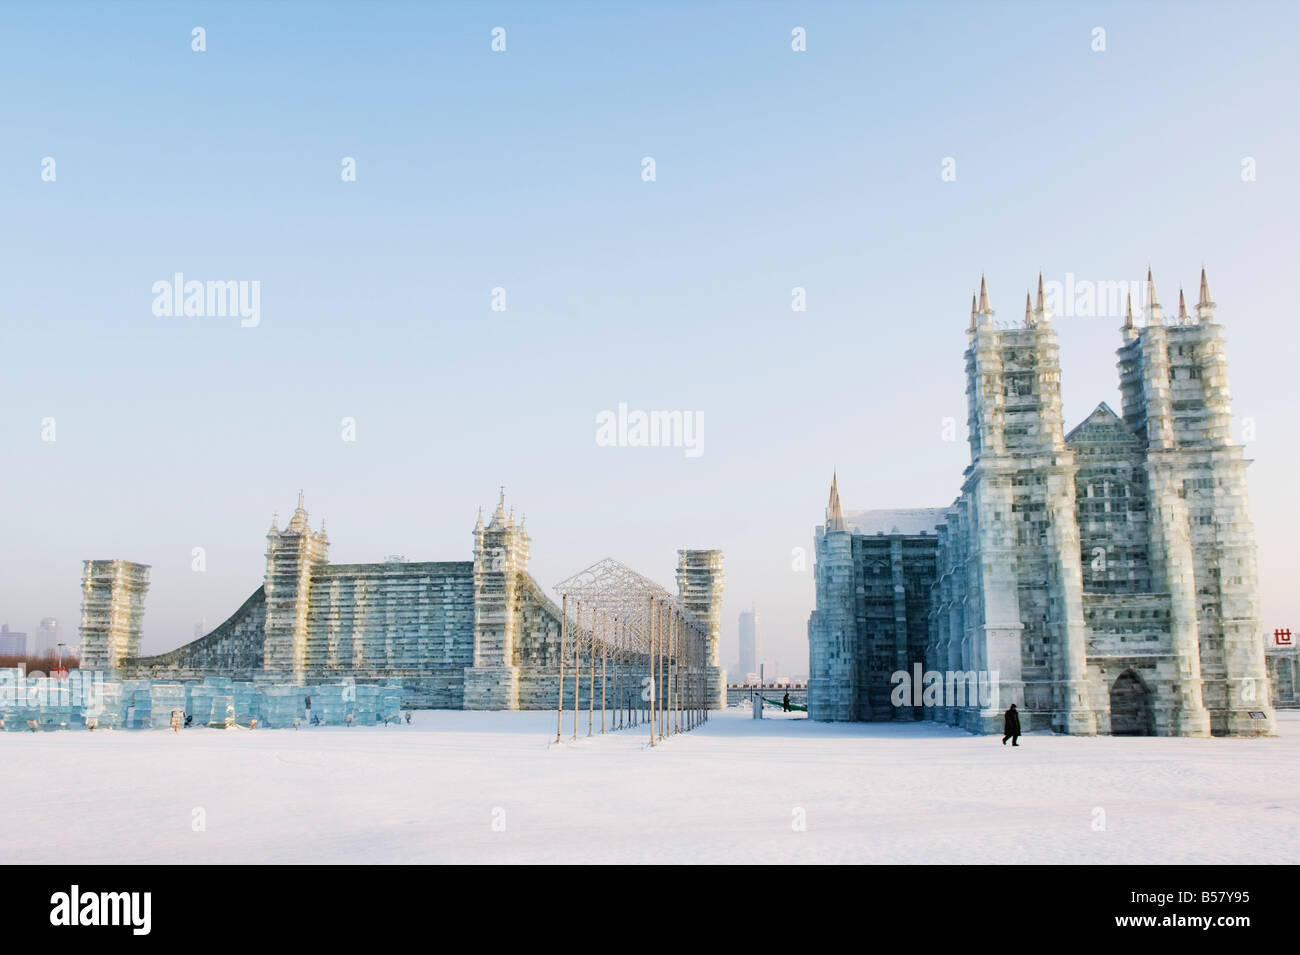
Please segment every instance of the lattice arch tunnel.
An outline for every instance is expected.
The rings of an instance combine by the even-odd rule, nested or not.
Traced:
[[[617,561],[605,559],[554,586],[561,597],[561,649],[558,662],[557,743],[563,738],[567,687],[571,685],[572,739],[578,738],[580,681],[587,680],[587,736],[595,735],[595,701],[600,699],[600,734],[647,726],[650,746],[708,721],[707,675],[709,627],[688,611],[678,597]]]

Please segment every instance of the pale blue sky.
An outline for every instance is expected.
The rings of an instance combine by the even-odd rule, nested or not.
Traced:
[[[1296,298],[1300,10],[1289,4],[568,4],[57,4],[7,5],[0,15],[0,354],[4,359],[0,620],[27,632],[51,614],[75,633],[81,559],[119,556],[153,565],[144,648],[158,652],[189,640],[200,617],[214,627],[262,582],[265,529],[305,490],[313,521],[327,518],[334,560],[468,559],[475,512],[501,485],[529,519],[535,576],[546,586],[607,555],[671,585],[677,547],[722,547],[727,568],[724,663],[734,662],[738,612],[757,602],[766,657],[787,672],[806,672],[812,573],[791,571],[792,548],[810,548],[834,467],[848,508],[947,505],[967,462],[962,356],[970,295],[983,270],[1001,318],[1016,319],[1040,267],[1049,279],[1135,280],[1151,265],[1168,307],[1206,264],[1227,334],[1235,416],[1255,420],[1250,492],[1259,535],[1265,626],[1295,626]],[[1067,428],[1103,399],[1117,407],[1117,318],[1060,318]],[[190,278],[260,280],[262,323],[154,317],[151,284],[180,270]],[[596,447],[595,415],[618,406],[703,412],[705,451]],[[791,312],[791,287],[807,288],[808,312]],[[941,420],[963,421],[956,443],[941,440]],[[808,52],[790,50],[792,27],[807,28]],[[339,180],[343,156],[357,158],[357,182]],[[357,419],[358,441],[340,441],[342,417]],[[490,310],[493,287],[507,288],[508,312]],[[507,52],[489,50],[494,26],[507,29]],[[641,181],[641,157],[657,160],[657,182]],[[190,50],[192,27],[206,28],[207,52]],[[190,571],[192,548],[206,548],[207,572]],[[1256,159],[1258,181],[1242,182],[1242,157]],[[957,181],[940,180],[943,157],[956,158]],[[45,156],[56,159],[57,181],[40,180]],[[40,440],[45,417],[56,419],[57,441]],[[1096,26],[1106,28],[1106,51],[1091,50]]]

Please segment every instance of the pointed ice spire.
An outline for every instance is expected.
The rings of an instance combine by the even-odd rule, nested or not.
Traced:
[[[1195,310],[1199,321],[1213,321],[1215,304],[1210,295],[1205,269],[1203,266],[1201,272],[1199,300]]]
[[[1031,295],[1028,291],[1026,295],[1025,318],[1025,327],[1029,328],[1034,327],[1036,323],[1034,311],[1032,306]]]
[[[1130,291],[1126,296],[1125,314],[1123,324],[1121,331],[1124,343],[1130,343],[1134,341],[1140,336],[1135,326],[1132,301],[1132,292]]]
[[[1046,312],[1043,273],[1040,271],[1038,278],[1037,292],[1036,311],[1041,314]]]
[[[1149,266],[1146,283],[1146,317],[1148,325],[1162,324],[1162,310],[1157,297],[1151,269]]]
[[[977,326],[978,309],[976,296],[973,292],[972,298],[969,331],[974,332]]]
[[[321,526],[318,535],[319,538],[323,540],[327,539],[326,528],[326,522],[324,518],[322,518]]]
[[[309,532],[308,515],[304,505],[304,492],[300,489],[298,497],[298,501],[293,515],[286,529],[300,534]]]
[[[992,315],[993,311],[990,306],[986,283],[984,275],[982,273],[981,278],[979,297],[979,313],[985,315]]]
[[[490,522],[490,527],[503,525],[507,519],[507,515],[504,503],[504,486],[500,486],[499,497],[497,505]]]
[[[1191,321],[1187,312],[1183,288],[1180,285],[1179,292],[1179,303],[1178,320],[1180,324],[1185,324]]]
[[[833,472],[833,479],[830,491],[827,512],[827,531],[845,531],[845,521],[839,494],[837,480],[837,472]]]
[[[278,511],[273,513],[273,518],[272,523],[270,529],[268,533],[278,533]]]

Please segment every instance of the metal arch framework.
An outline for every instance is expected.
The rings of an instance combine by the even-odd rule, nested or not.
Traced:
[[[689,730],[708,720],[704,683],[708,628],[672,593],[618,561],[607,558],[554,585],[561,598],[561,650],[558,656],[557,743],[562,739],[567,668],[574,670],[572,697],[573,739],[577,738],[579,699],[587,676],[588,736],[594,735],[595,698],[599,692],[601,707],[601,733],[615,731],[649,722],[651,747],[666,736]]]
[[[649,600],[653,598],[678,614],[684,624],[704,635],[708,632],[704,624],[688,611],[680,599],[658,584],[618,561],[607,558],[554,585],[557,592],[574,600],[580,600],[585,608],[596,607],[620,617],[634,632],[648,634],[650,619]],[[572,617],[571,622],[581,625],[581,621]]]

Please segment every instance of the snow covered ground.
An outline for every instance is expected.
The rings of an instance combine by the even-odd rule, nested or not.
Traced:
[[[554,713],[417,712],[412,726],[354,729],[0,733],[0,863],[697,862],[730,863],[1294,863],[1300,860],[1300,712],[1283,713],[1275,739],[1072,738],[1031,733],[1018,750],[934,724],[821,724],[774,714],[759,723],[735,709],[652,750],[642,729],[587,740],[584,712],[578,742],[554,745]]]

